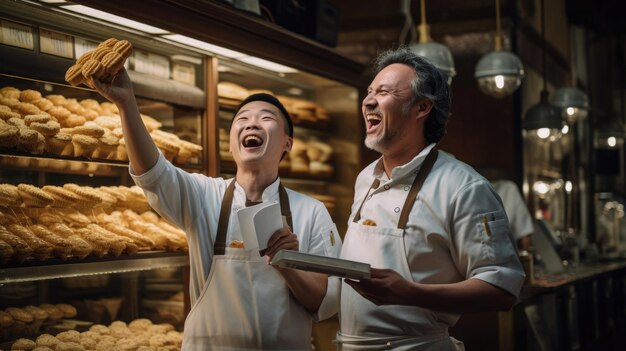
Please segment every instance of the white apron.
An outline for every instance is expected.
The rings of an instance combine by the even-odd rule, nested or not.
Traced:
[[[183,350],[310,350],[311,346],[310,340],[312,317],[290,294],[289,290],[281,275],[253,250],[227,248],[225,243],[228,223],[230,217],[235,180],[233,180],[226,191],[222,204],[211,269],[206,283],[200,296],[187,317],[184,329]],[[285,189],[279,185],[281,211],[291,227],[291,218],[288,199]]]
[[[342,281],[341,296],[340,330],[337,335],[338,350],[464,350],[463,344],[449,336],[446,325],[438,321],[435,314],[429,310],[417,307],[396,305],[377,306],[363,297],[347,284]],[[415,179],[403,207],[397,228],[383,228],[359,224],[361,209],[369,191],[350,224],[343,243],[341,258],[369,263],[372,267],[393,269],[406,279],[412,280],[405,252],[403,236],[409,214],[424,181],[437,158],[437,149],[433,148],[426,158]],[[377,187],[378,182],[374,181],[370,190]]]

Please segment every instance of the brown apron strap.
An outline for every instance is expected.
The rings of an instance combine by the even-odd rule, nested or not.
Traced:
[[[233,179],[227,188],[224,195],[222,202],[218,224],[216,240],[214,244],[214,255],[224,255],[226,246],[226,239],[231,210],[234,193],[236,179]]]
[[[286,217],[287,223],[292,231],[293,231],[292,217],[290,209],[290,206],[288,196],[286,191],[282,184],[283,183],[279,183],[279,197],[281,209],[281,215],[285,217]]]
[[[437,148],[435,145],[431,150],[424,161],[414,180],[410,191],[406,198],[398,224],[398,229],[405,229],[410,211],[425,180],[433,166],[438,156]],[[361,212],[363,205],[372,189],[378,188],[380,181],[375,178],[366,195],[362,201],[354,217],[353,222],[358,222],[361,218]]]
[[[424,182],[433,166],[437,158],[438,154],[436,146],[431,149],[414,180],[406,200],[403,207],[399,220],[398,225],[398,229],[405,229],[407,224],[409,215],[412,208],[416,199],[418,194],[422,187]]]
[[[227,188],[224,195],[222,202],[218,224],[216,240],[214,244],[214,255],[224,255],[226,246],[226,239],[234,194],[236,180],[234,178]],[[281,215],[286,217],[287,222],[291,229],[293,230],[292,218],[290,208],[288,196],[286,191],[281,182],[279,184],[279,195],[281,210]]]

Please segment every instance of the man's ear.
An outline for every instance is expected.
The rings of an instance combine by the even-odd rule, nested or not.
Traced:
[[[429,115],[434,105],[432,101],[427,99],[425,99],[415,103],[416,109],[416,115],[417,119],[424,118]]]
[[[293,138],[291,137],[287,137],[286,143],[285,146],[284,151],[288,153],[289,152],[291,151],[293,144]]]

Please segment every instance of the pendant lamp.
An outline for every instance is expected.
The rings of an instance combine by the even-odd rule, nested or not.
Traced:
[[[426,21],[425,4],[425,0],[420,0],[421,22],[418,27],[419,35],[419,43],[410,45],[409,49],[418,55],[424,57],[446,75],[448,79],[448,84],[451,84],[453,78],[456,74],[452,55],[449,49],[443,45],[432,41],[429,32],[429,27]]]
[[[587,94],[575,87],[561,87],[555,91],[551,99],[552,104],[562,109],[566,123],[570,125],[574,124],[579,120],[581,120],[587,117],[589,108],[589,102]]]
[[[600,126],[596,129],[594,139],[594,143],[596,148],[605,149],[612,149],[621,147],[624,143],[625,138],[626,134],[624,127],[621,123],[614,121],[610,122]]]
[[[545,48],[542,48],[542,72],[543,88],[540,94],[540,102],[529,109],[526,114],[523,124],[523,128],[529,131],[535,131],[537,136],[541,139],[546,139],[550,141],[557,141],[561,136],[561,130],[563,123],[560,111],[557,107],[549,103],[546,78],[546,57]],[[546,46],[545,33],[545,19],[544,0],[541,0],[541,26],[542,44]]]
[[[483,56],[476,65],[474,77],[477,79],[480,90],[487,95],[498,98],[502,98],[512,94],[520,85],[524,76],[524,71],[523,66],[519,58],[511,52],[502,50],[502,43],[499,0],[496,0],[496,26],[495,47],[493,51]]]

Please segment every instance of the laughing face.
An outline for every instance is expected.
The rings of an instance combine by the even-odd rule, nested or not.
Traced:
[[[383,153],[394,147],[400,147],[404,142],[408,142],[416,136],[410,133],[410,129],[405,128],[405,123],[411,110],[407,107],[411,100],[412,94],[411,82],[415,77],[415,71],[410,67],[403,64],[391,64],[379,72],[368,88],[367,94],[362,103],[362,112],[364,117],[367,135],[365,141],[367,147],[378,152]]]
[[[230,132],[230,149],[236,162],[239,167],[245,166],[258,167],[277,167],[283,153],[289,151],[293,142],[286,132],[286,122],[278,109],[271,104],[260,101],[253,101],[243,106],[234,118]]]

